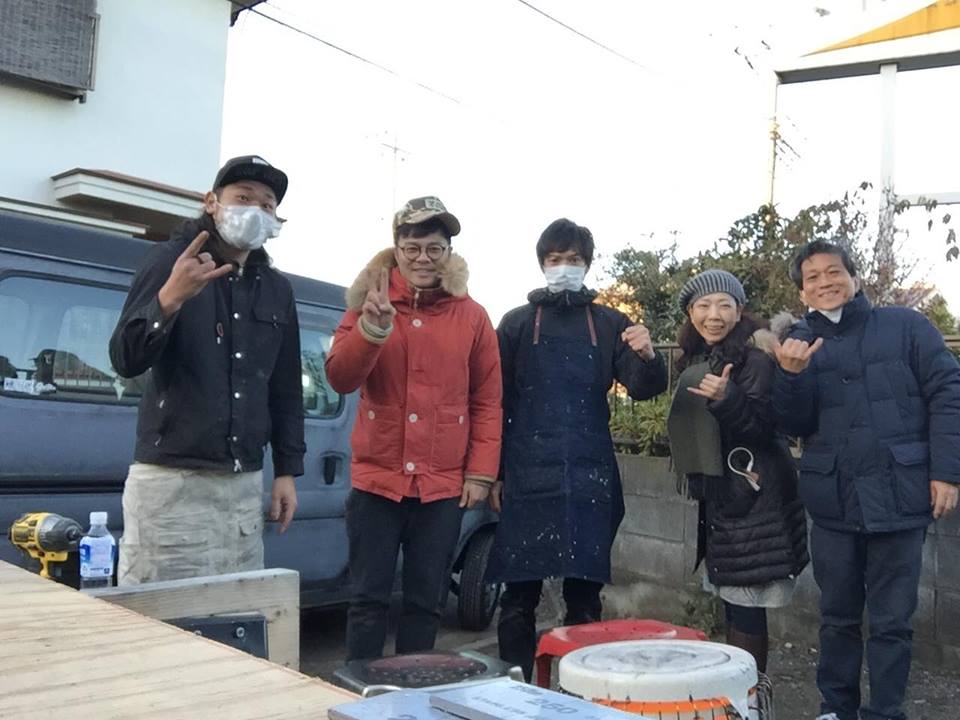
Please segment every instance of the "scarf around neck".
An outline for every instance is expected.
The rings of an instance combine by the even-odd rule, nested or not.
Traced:
[[[667,426],[672,460],[675,472],[681,482],[687,475],[724,476],[724,468],[720,429],[716,419],[706,406],[708,400],[691,392],[687,388],[696,388],[711,369],[707,356],[700,355],[681,373],[668,415]]]

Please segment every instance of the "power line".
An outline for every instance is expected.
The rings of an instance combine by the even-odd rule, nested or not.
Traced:
[[[556,18],[530,3],[525,0],[516,0],[530,9],[571,32],[595,45],[619,58],[624,60],[640,68],[647,69],[644,65],[608,46],[589,36]]]
[[[418,81],[404,76],[388,67],[364,57],[354,52],[335,44],[316,35],[277,18],[267,14],[254,7],[249,7],[245,11],[264,18],[285,28],[309,38],[330,48],[371,66],[381,71],[408,82],[412,83],[425,90],[458,105],[462,105],[461,101],[443,92]]]
[[[312,40],[399,79],[412,84],[464,108],[469,106],[457,98],[416,80],[405,76],[386,66],[338,45],[300,27],[263,12],[255,7],[245,7],[245,12],[256,15]],[[516,0],[533,11],[602,49],[642,69],[650,70],[652,69],[585,34],[549,14],[525,0]],[[789,116],[784,117],[799,133],[798,128]],[[753,73],[759,77],[757,69],[753,67]],[[493,117],[499,122],[503,122],[503,118]],[[281,9],[270,4],[271,9]],[[763,44],[769,49],[768,44]]]

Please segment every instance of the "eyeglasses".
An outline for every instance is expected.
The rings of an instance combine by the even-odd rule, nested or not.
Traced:
[[[430,244],[424,247],[417,244],[407,244],[399,246],[401,252],[407,260],[413,261],[418,259],[424,252],[430,260],[439,260],[444,254],[448,248],[448,245],[434,244]]]

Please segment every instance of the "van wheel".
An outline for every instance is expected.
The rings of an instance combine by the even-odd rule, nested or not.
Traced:
[[[472,631],[481,631],[487,629],[495,612],[501,591],[501,583],[485,583],[484,578],[495,534],[489,530],[476,533],[469,542],[465,551],[460,577],[458,599],[458,619],[462,629]]]

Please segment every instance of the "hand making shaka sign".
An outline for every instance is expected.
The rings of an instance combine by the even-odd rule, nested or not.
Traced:
[[[719,376],[708,372],[701,381],[698,388],[688,387],[688,391],[692,393],[713,401],[719,402],[726,397],[727,389],[733,365],[728,363],[723,369]]]
[[[783,370],[797,375],[807,368],[812,357],[823,345],[823,338],[817,338],[812,344],[794,338],[790,338],[775,346],[775,352],[778,363]]]

